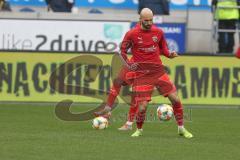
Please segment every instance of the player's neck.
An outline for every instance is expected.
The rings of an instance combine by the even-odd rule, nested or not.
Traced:
[[[151,31],[151,27],[150,29],[145,28],[144,26],[140,25],[141,30],[145,32]]]

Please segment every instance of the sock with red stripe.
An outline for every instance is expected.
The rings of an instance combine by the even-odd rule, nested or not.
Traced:
[[[109,97],[108,95],[107,103],[106,104],[110,107],[112,107],[116,98],[118,95],[120,91],[121,87],[121,85],[117,84],[113,84],[113,85],[110,90]]]
[[[183,126],[183,108],[181,102],[175,102],[173,105],[174,115],[177,122],[178,126]]]
[[[137,110],[137,106],[135,106],[131,104],[128,114],[128,120],[129,122],[133,122],[135,118]]]
[[[136,103],[135,104],[135,100],[133,96],[132,99],[128,114],[128,122],[133,122],[137,113],[138,109],[138,107]]]
[[[138,129],[142,129],[142,127],[144,123],[146,115],[146,110],[141,110],[143,111],[138,111],[136,118],[136,122],[137,126]]]

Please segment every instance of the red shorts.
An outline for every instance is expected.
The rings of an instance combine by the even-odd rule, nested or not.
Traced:
[[[176,91],[176,87],[175,86],[171,81],[166,73],[162,74],[160,73],[157,73],[149,75],[147,74],[145,75],[140,78],[135,79],[133,84],[133,88],[134,96],[136,101],[151,101],[151,95],[153,91],[154,87],[156,87],[161,95],[165,96],[165,97],[172,93]]]
[[[140,78],[143,74],[142,72],[138,71],[130,71],[127,67],[123,67],[120,71],[118,75],[118,77],[121,81],[125,82],[125,85],[129,85],[133,84],[133,82],[136,78]]]
[[[165,97],[166,97],[170,94],[177,91],[176,87],[172,81],[170,79],[168,75],[168,74],[165,73],[164,75],[159,78],[157,83],[156,86],[157,90],[158,88],[159,93]]]
[[[125,85],[129,85],[133,83],[132,77],[131,79],[128,75],[128,74],[132,72],[130,71],[129,70],[127,67],[122,67],[122,68],[119,73],[118,76],[118,77],[121,81],[125,83]]]

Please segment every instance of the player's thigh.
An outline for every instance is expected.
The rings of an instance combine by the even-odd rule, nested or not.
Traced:
[[[149,83],[148,77],[140,77],[142,78],[138,78],[134,80],[132,88],[134,96],[136,102],[139,103],[145,101],[151,101],[151,95],[153,91],[154,87],[155,86],[151,83]]]
[[[156,84],[156,87],[161,95],[166,96],[164,97],[168,96],[168,95],[173,93],[176,92],[176,87],[173,82],[172,82],[167,74],[166,74],[162,75],[162,76],[158,78],[158,80]]]
[[[124,85],[122,86],[128,85],[128,82],[126,78],[126,74],[130,71],[125,67],[123,67],[118,74],[118,75],[115,79],[114,77],[114,81],[113,81],[115,85]]]
[[[168,93],[168,98],[171,102],[173,104],[177,102],[180,102],[180,100],[177,94],[177,91],[174,92],[169,94]]]

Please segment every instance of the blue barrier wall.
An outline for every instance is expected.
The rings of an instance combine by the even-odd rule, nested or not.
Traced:
[[[138,0],[76,0],[76,6],[81,7],[95,7],[114,8],[120,8],[137,9],[137,5]],[[204,9],[209,8],[205,6],[210,6],[211,2],[210,1],[212,0],[172,0],[170,6],[172,10],[178,9],[183,10],[187,8],[187,5],[191,5],[198,6],[197,8],[190,8],[193,9]],[[42,6],[46,5],[45,0],[7,0],[13,5],[27,5],[38,6]]]

